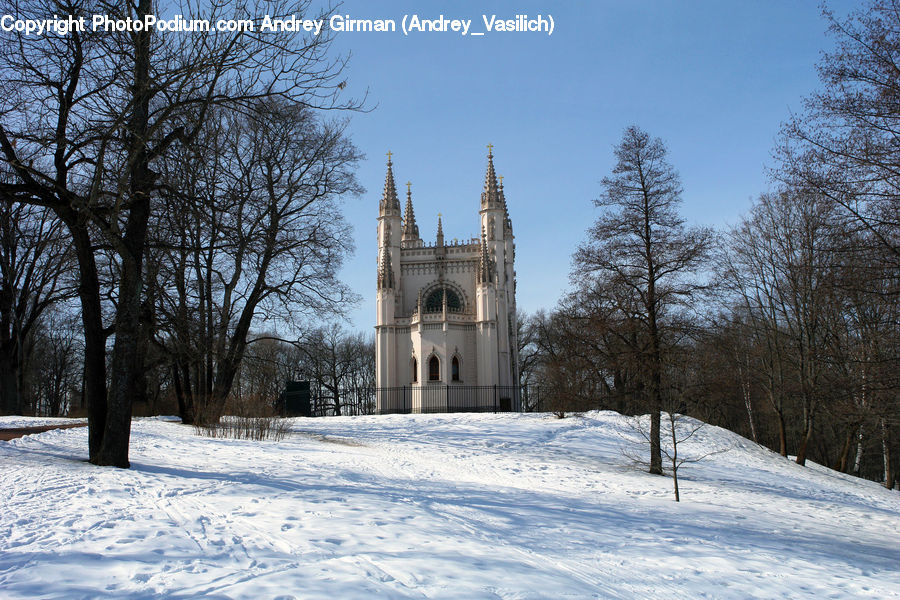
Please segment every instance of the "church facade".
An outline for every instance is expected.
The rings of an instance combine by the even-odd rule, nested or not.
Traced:
[[[376,352],[377,411],[382,412],[422,412],[462,410],[515,410],[518,405],[515,289],[516,285],[514,236],[502,184],[495,172],[490,145],[479,212],[479,235],[465,241],[445,241],[439,214],[435,241],[426,241],[421,237],[414,213],[411,184],[407,184],[405,210],[401,210],[389,152],[383,193],[379,207],[377,234],[378,238]]]

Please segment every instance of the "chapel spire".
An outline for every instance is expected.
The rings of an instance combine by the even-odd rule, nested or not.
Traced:
[[[442,226],[441,215],[442,214],[438,213],[437,239],[437,246],[441,247],[444,246],[444,236]]]
[[[402,241],[415,240],[419,240],[419,230],[415,220],[415,218],[411,196],[411,182],[407,182],[407,193],[406,206],[404,214],[404,221],[402,235]]]
[[[484,187],[481,198],[481,205],[482,209],[489,208],[500,208],[499,186],[493,163],[493,156],[492,152],[493,144],[488,144],[488,165],[485,177]]]
[[[383,195],[379,207],[381,215],[390,214],[400,215],[400,204],[398,199],[394,177],[392,169],[392,162],[391,158],[393,153],[389,151],[387,154],[388,157],[386,174]]]

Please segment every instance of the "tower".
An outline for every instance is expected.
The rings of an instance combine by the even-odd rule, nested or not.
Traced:
[[[391,381],[391,374],[397,370],[395,348],[397,343],[396,336],[395,318],[397,314],[398,290],[396,275],[399,271],[401,239],[401,211],[392,169],[391,152],[388,152],[387,170],[382,198],[379,207],[377,234],[378,238],[378,260],[376,305],[377,311],[376,344],[376,382]]]
[[[495,173],[493,147],[489,145],[479,212],[479,234],[465,241],[446,241],[440,212],[437,216],[435,242],[422,240],[413,207],[412,184],[408,181],[405,211],[401,216],[390,152],[382,198],[379,206],[378,237],[376,348],[376,381],[379,412],[510,409],[518,404],[515,302],[515,245],[502,182]]]

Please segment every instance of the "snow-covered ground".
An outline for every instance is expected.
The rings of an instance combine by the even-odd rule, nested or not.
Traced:
[[[134,421],[130,471],[86,465],[87,429],[59,430],[0,443],[0,597],[13,598],[359,598],[900,598],[900,494],[817,466],[801,467],[726,431],[708,426],[679,451],[699,453],[728,449],[681,470],[682,503],[674,503],[670,479],[646,474],[631,466],[622,449],[640,450],[627,418],[607,412],[559,420],[547,415],[426,415],[292,420],[294,433],[281,442],[253,442],[200,438],[189,426],[147,418]]]
[[[87,422],[86,418],[76,419],[78,418],[52,417],[33,417],[11,416],[0,416],[0,429],[35,427],[54,425],[65,425],[83,423]]]

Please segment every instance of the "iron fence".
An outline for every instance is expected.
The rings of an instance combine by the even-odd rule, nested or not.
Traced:
[[[517,412],[521,410],[522,391],[518,386],[479,386],[436,384],[376,388],[376,413],[381,414],[435,413],[469,412]]]
[[[362,387],[342,388],[337,392],[337,398],[328,390],[313,390],[311,396],[311,410],[312,416],[334,416],[338,414],[344,416],[351,416],[376,414],[376,387]]]
[[[310,406],[312,416],[332,416],[338,414],[346,416],[377,414],[441,413],[466,412],[520,412],[532,410],[536,394],[525,386],[479,386],[444,384],[427,384],[393,387],[358,387],[341,389],[335,398],[332,392],[312,390]]]

